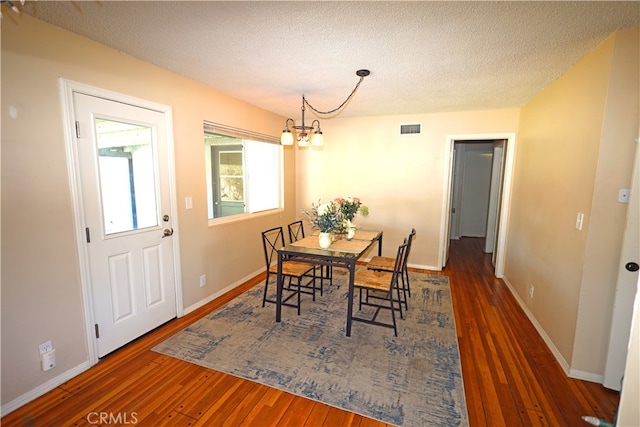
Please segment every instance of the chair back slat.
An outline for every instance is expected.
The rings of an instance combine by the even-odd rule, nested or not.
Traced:
[[[409,243],[406,237],[398,248],[397,255],[395,259],[394,267],[391,282],[391,289],[397,284],[398,278],[402,275],[404,270],[408,252],[408,247]]]
[[[304,229],[302,220],[298,220],[288,225],[288,230],[289,234],[290,242],[293,243],[305,237]]]
[[[274,261],[277,261],[277,251],[283,247],[284,247],[284,238],[282,225],[262,232],[263,245],[265,256],[266,266],[268,270]]]
[[[415,228],[413,228],[408,237],[407,244],[406,258],[408,259],[409,253],[410,253],[413,240],[416,234],[416,232]]]

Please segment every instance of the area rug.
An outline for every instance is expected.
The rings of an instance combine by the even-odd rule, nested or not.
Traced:
[[[324,294],[312,302],[311,295],[303,295],[301,315],[297,316],[295,308],[283,307],[282,322],[275,323],[275,305],[261,306],[263,286],[256,286],[153,348],[157,352],[308,398],[390,424],[400,426],[468,426],[468,419],[448,277],[411,273],[411,296],[405,318],[398,320],[398,337],[394,337],[393,330],[357,322],[353,323],[351,337],[345,336],[348,277],[344,269],[334,269],[333,285],[325,285]]]

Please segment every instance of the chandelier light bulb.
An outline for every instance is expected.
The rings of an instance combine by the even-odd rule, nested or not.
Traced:
[[[298,146],[302,147],[306,147],[309,146],[309,135],[305,133],[303,133],[298,140]]]
[[[293,145],[294,141],[294,138],[292,133],[288,128],[284,130],[281,136],[281,145]]]
[[[311,142],[312,146],[317,147],[323,146],[324,142],[324,138],[322,133],[320,130],[316,131],[312,137]]]

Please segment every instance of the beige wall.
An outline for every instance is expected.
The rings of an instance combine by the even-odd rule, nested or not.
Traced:
[[[392,256],[413,227],[417,230],[409,261],[410,265],[430,269],[439,269],[438,256],[441,251],[441,229],[443,205],[445,196],[445,170],[448,166],[449,156],[447,135],[513,133],[517,130],[519,109],[480,111],[324,120],[321,124],[326,141],[323,150],[305,149],[297,152],[297,202],[300,209],[308,208],[312,202],[342,196],[359,196],[371,210],[368,218],[356,217],[357,226],[384,230],[384,255]],[[399,135],[400,124],[422,123],[422,135]]]
[[[70,188],[67,170],[58,77],[152,101],[172,107],[174,136],[183,297],[185,307],[193,306],[265,268],[258,231],[286,222],[295,216],[293,152],[286,152],[286,210],[281,214],[257,216],[251,220],[209,228],[207,220],[203,134],[203,119],[276,136],[280,134],[284,118],[230,98],[199,84],[22,14],[2,21],[2,334],[2,406],[88,361],[81,283]],[[56,350],[57,367],[47,372],[40,371],[38,345],[51,339]],[[184,210],[184,199],[187,195],[193,198],[193,210]],[[207,273],[208,285],[200,289],[198,277]],[[9,115],[10,106],[18,112],[15,119]]]
[[[553,343],[574,374],[595,379],[603,373],[623,228],[627,205],[617,202],[618,189],[629,187],[638,125],[638,30],[620,32],[610,37],[569,71],[533,99],[522,109],[516,158],[512,212],[510,224],[505,276]],[[575,228],[578,211],[585,214],[582,232]],[[534,299],[528,299],[528,289],[532,283],[535,287]]]

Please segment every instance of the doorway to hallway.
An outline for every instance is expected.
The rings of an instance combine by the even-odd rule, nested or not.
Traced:
[[[515,146],[515,134],[475,134],[473,135],[451,135],[447,137],[449,156],[449,167],[446,171],[445,189],[446,199],[443,209],[443,217],[441,267],[445,268],[449,253],[450,239],[458,239],[463,236],[485,238],[484,252],[491,253],[496,277],[502,277],[504,268],[504,248],[506,240],[506,220],[510,206],[511,184]]]

